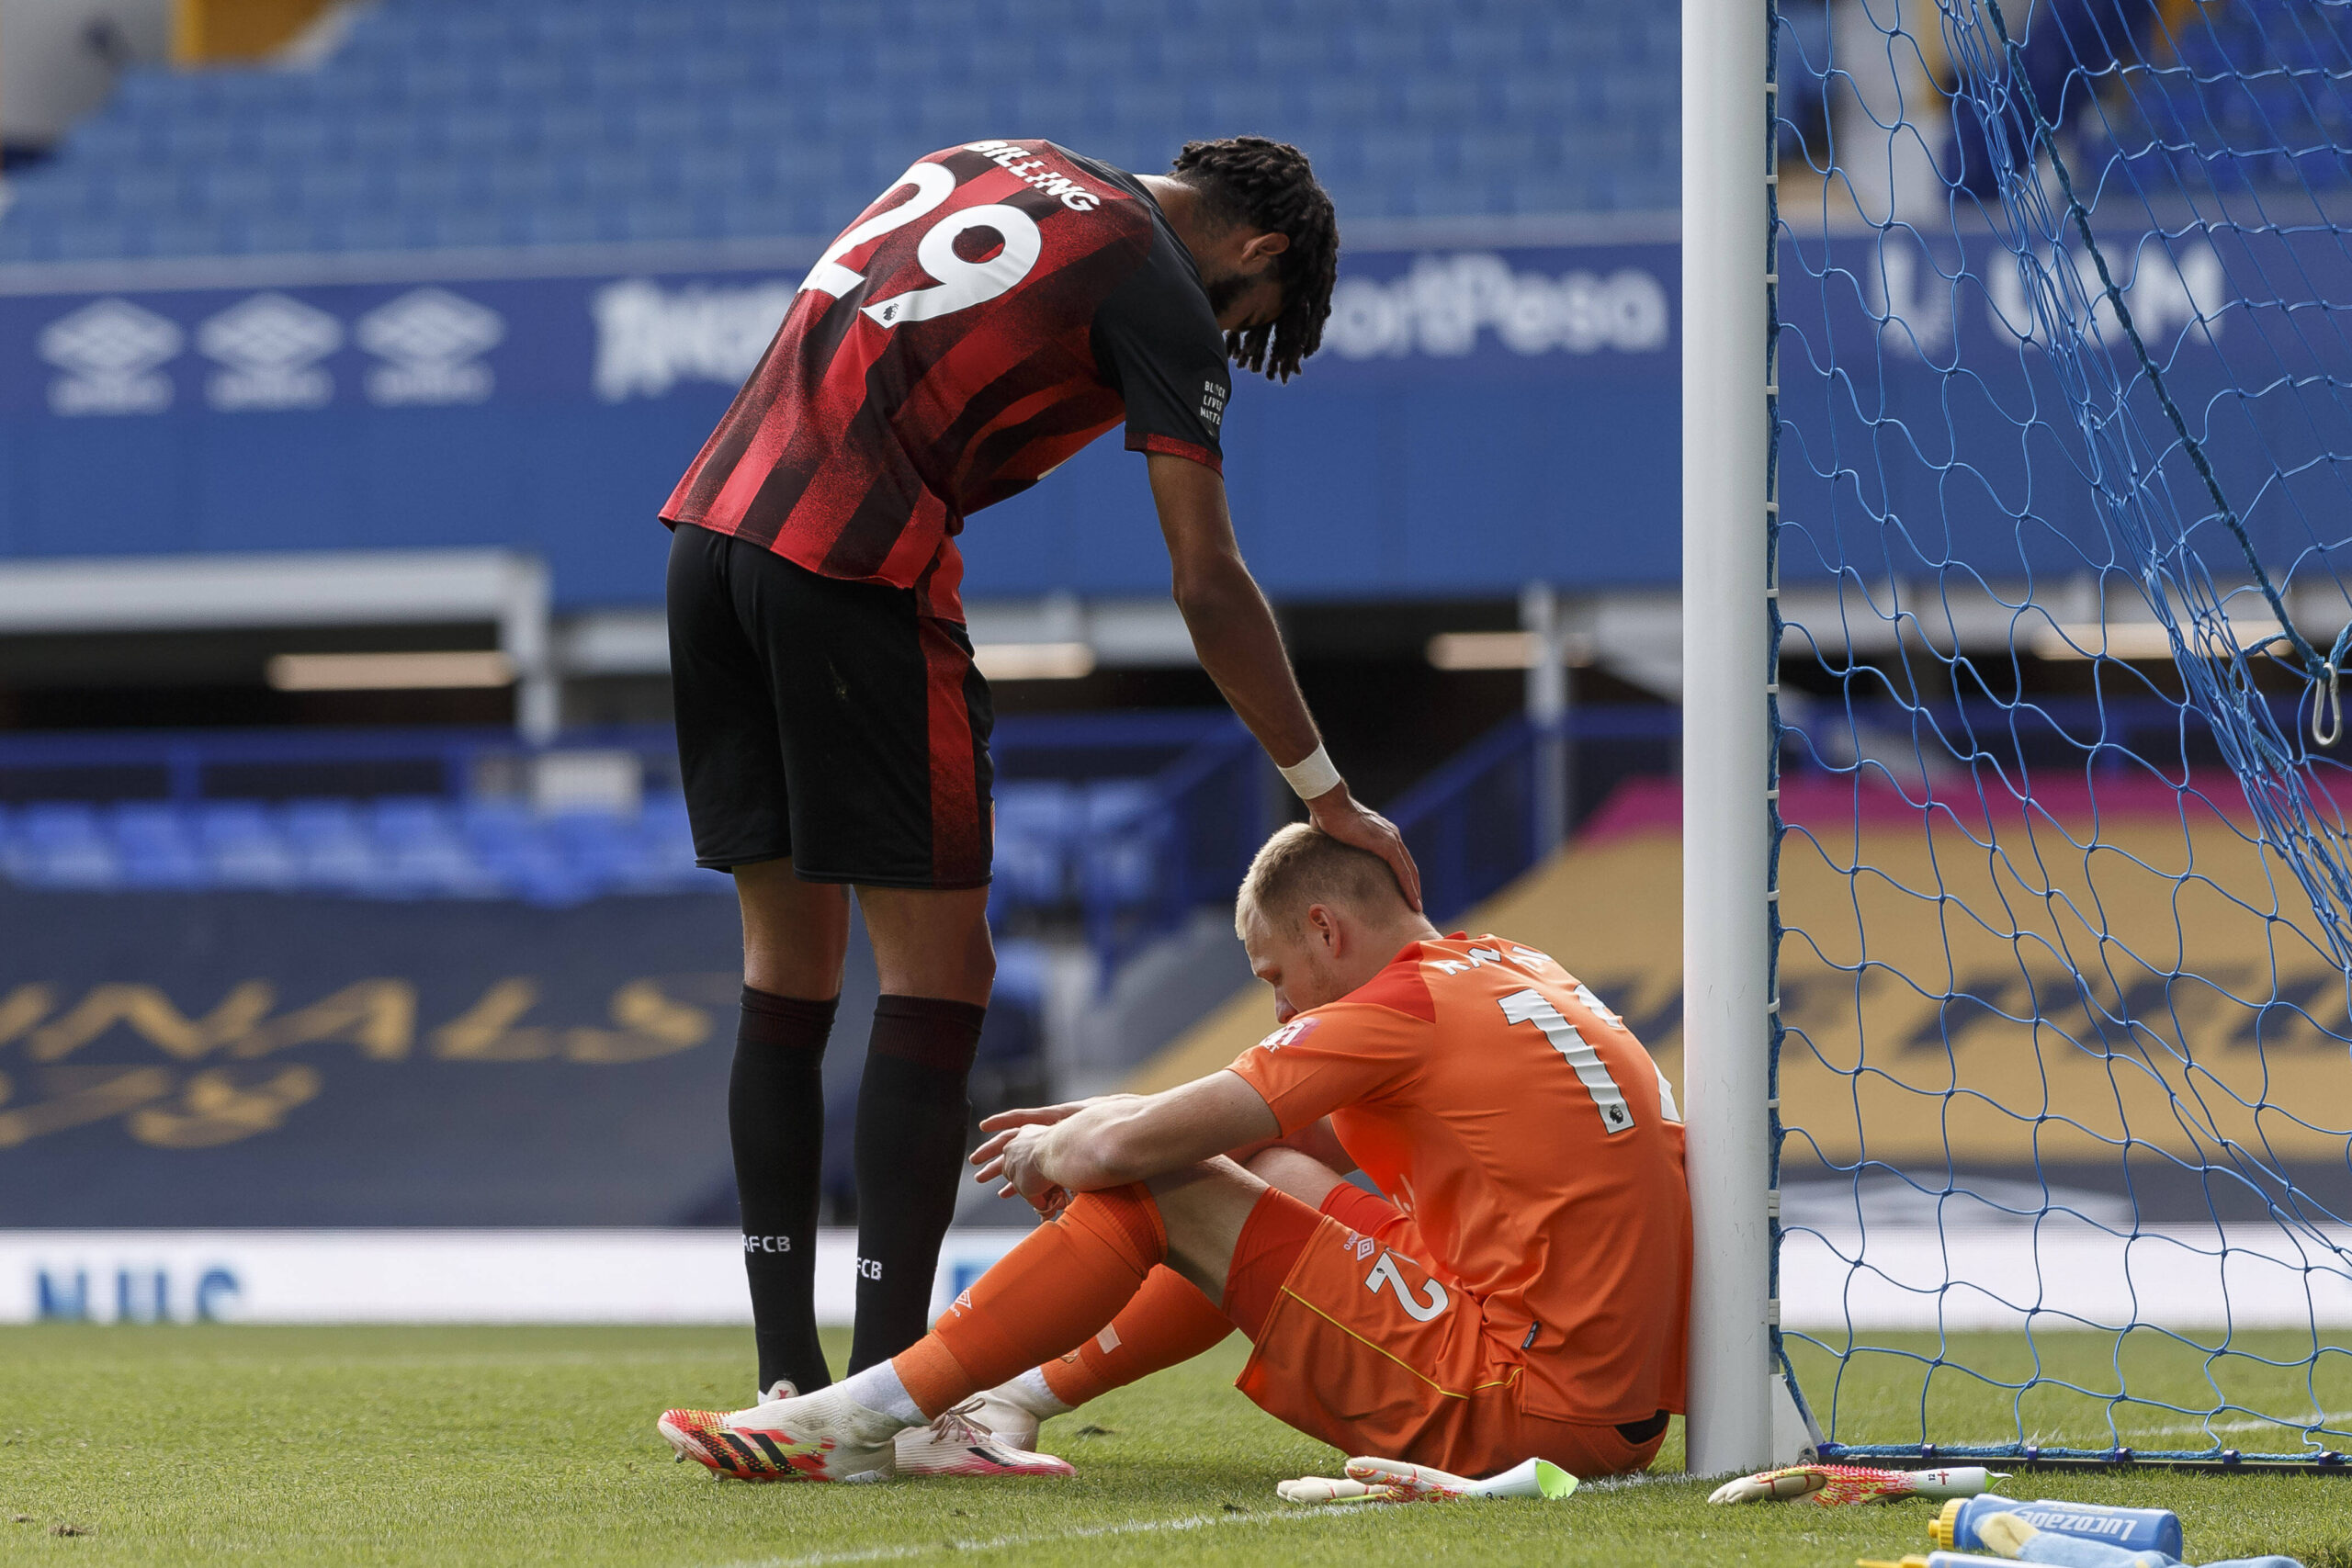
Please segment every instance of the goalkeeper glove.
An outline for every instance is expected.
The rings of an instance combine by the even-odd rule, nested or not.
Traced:
[[[1577,1478],[1547,1461],[1534,1458],[1499,1475],[1481,1481],[1461,1477],[1430,1467],[1371,1457],[1360,1457],[1346,1461],[1346,1480],[1311,1477],[1281,1483],[1276,1491],[1284,1500],[1297,1503],[1445,1501],[1467,1497],[1566,1497],[1577,1488]]]

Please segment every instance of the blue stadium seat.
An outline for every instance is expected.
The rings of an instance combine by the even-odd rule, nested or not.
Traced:
[[[605,883],[636,862],[639,853],[636,818],[623,818],[606,811],[582,811],[560,814],[548,818],[543,825],[544,840],[564,863],[598,884]]]
[[[529,835],[535,830],[534,819],[527,805],[517,797],[499,795],[478,795],[466,798],[458,808],[458,829],[479,853],[489,853],[492,846],[514,838]]]
[[[1344,130],[1368,123],[1379,110],[1379,88],[1368,79],[1351,74],[1340,74],[1309,81],[1303,91],[1309,118],[1317,124]]]
[[[305,253],[316,249],[322,230],[319,222],[310,218],[263,213],[251,219],[242,230],[241,248],[254,254],[282,254]]]
[[[1139,83],[1119,92],[1111,102],[1112,123],[1123,130],[1148,130],[1163,134],[1166,128],[1180,122],[1185,108],[1185,92],[1181,85],[1159,83]],[[1172,144],[1170,151],[1171,157],[1175,149]]]
[[[271,163],[297,167],[326,157],[337,140],[335,124],[314,114],[279,114],[267,118],[254,128],[254,137],[258,153]]]
[[[1133,76],[1137,63],[1137,40],[1134,34],[1120,30],[1106,31],[1063,38],[1059,45],[1065,71],[1071,80],[1085,83],[1122,82]]]
[[[556,854],[542,836],[538,824],[521,802],[505,798],[478,798],[466,801],[458,812],[461,832],[478,863],[499,890],[519,896],[540,893],[537,902],[564,903],[577,878],[567,878]]]
[[[195,839],[212,885],[226,888],[260,888],[284,890],[298,885],[303,869],[272,815],[258,803],[250,801],[210,801],[193,807]]]
[[[1505,125],[1476,127],[1464,132],[1460,142],[1460,157],[1465,169],[1490,171],[1506,179],[1515,174],[1545,167],[1556,154],[1556,145],[1529,128]]]
[[[469,851],[481,884],[464,892],[486,891],[548,905],[571,904],[642,877],[644,833],[638,819],[583,813],[540,820],[519,800],[480,796],[464,802],[456,814],[457,835]]]
[[[1175,83],[1207,82],[1230,76],[1238,52],[1231,37],[1219,29],[1167,28],[1159,29],[1149,54],[1139,54],[1139,64],[1147,68],[1155,61],[1161,79]]]
[[[113,890],[122,885],[123,870],[119,851],[103,831],[96,808],[83,802],[39,802],[19,809],[9,841],[7,869],[16,878],[30,886],[89,891]]]
[[[1514,17],[1477,20],[1459,19],[1441,29],[1442,41],[1454,67],[1464,73],[1510,68],[1527,58],[1530,42],[1529,30],[1521,18]]]
[[[1000,784],[996,791],[995,880],[1004,897],[1012,903],[1038,907],[1057,906],[1069,897],[1069,856],[1084,831],[1084,801],[1071,786],[1061,782],[1027,780]]]
[[[442,248],[463,249],[494,246],[512,242],[514,236],[509,233],[502,213],[476,208],[451,207],[429,214],[434,244]]]
[[[141,888],[193,888],[209,880],[208,869],[198,853],[189,827],[176,807],[167,803],[130,802],[118,805],[111,813],[110,829],[120,864],[121,879],[127,886]]]
[[[93,166],[107,164],[128,164],[152,152],[152,146],[140,123],[127,117],[98,115],[80,122],[66,136],[63,148],[78,161],[85,160]]]
[[[1421,74],[1406,78],[1398,87],[1403,113],[1416,129],[1456,126],[1478,118],[1482,107],[1482,90],[1477,81],[1456,75]]]
[[[1152,784],[1146,780],[1110,780],[1089,783],[1083,794],[1082,893],[1091,906],[1124,906],[1147,899],[1156,887],[1163,845],[1159,842],[1169,825]]]
[[[961,140],[1004,134],[991,94],[965,85],[934,88],[922,93],[912,105],[911,123],[928,141],[944,147]],[[1025,110],[1030,93],[1020,94],[1021,104],[1009,118],[1019,121],[1022,134],[1029,133]],[[1057,86],[1048,95],[1055,102],[1068,101]]]
[[[317,69],[126,70],[108,103],[68,138],[56,159],[17,180],[18,199],[0,219],[0,259],[526,243],[832,231],[905,158],[967,136],[1039,133],[1140,169],[1159,169],[1184,138],[1249,129],[1297,141],[1335,172],[1351,166],[1352,138],[1369,127],[1392,136],[1376,175],[1335,177],[1351,208],[1402,212],[1486,210],[1533,199],[1666,202],[1676,175],[1662,135],[1632,149],[1615,176],[1575,183],[1519,179],[1508,135],[1446,144],[1447,134],[1669,120],[1678,84],[1676,9],[1611,0],[667,0],[660,6],[587,0],[503,0],[492,6],[385,0],[356,17],[334,55]],[[2233,113],[2262,146],[2305,146],[2316,116],[2343,109],[2324,81],[2281,78],[2276,104],[2240,97]],[[2336,32],[2290,7],[2247,13],[2278,50],[2316,68],[2342,57]],[[796,165],[775,206],[749,209],[723,192],[731,156],[746,173],[788,144]],[[2184,29],[2183,58],[2218,68],[2229,49],[2202,26]],[[720,198],[679,200],[681,185]]]
[[[499,104],[519,118],[527,118],[530,108],[550,100],[566,91],[573,73],[556,55],[533,49],[520,52],[499,55],[492,64]]]
[[[395,844],[378,841],[371,871],[353,890],[365,897],[402,899],[426,897],[474,897],[493,896],[502,891],[497,881],[480,863],[461,838],[446,829],[405,839]]]
[[[684,798],[680,795],[650,795],[643,805],[636,827],[637,856],[632,873],[619,886],[623,891],[725,891],[728,879],[698,867]]]
[[[1654,74],[1643,73],[1612,73],[1604,81],[1601,100],[1610,121],[1616,125],[1637,124],[1645,117],[1673,114],[1679,96],[1677,85]]]
[[[990,1001],[991,1013],[1000,1007],[1019,1010],[1035,1018],[1044,1014],[1050,984],[1050,953],[1045,943],[1033,940],[1012,938],[996,943],[996,972]]]
[[[1201,95],[1201,111],[1206,119],[1218,126],[1230,127],[1234,133],[1262,133],[1287,126],[1293,118],[1287,87],[1279,81],[1250,79],[1228,80],[1208,83]]]
[[[1236,41],[1262,76],[1279,83],[1291,84],[1312,80],[1340,69],[1343,63],[1334,35],[1327,30],[1261,26]]]
[[[380,877],[379,861],[356,804],[342,799],[307,799],[294,801],[286,807],[283,821],[287,841],[300,869],[300,884],[312,888],[356,890],[375,886]]]
[[[518,211],[514,216],[523,226],[523,243],[532,244],[575,244],[596,239],[598,231],[593,212],[575,205],[553,207],[535,205]]]
[[[874,73],[887,82],[932,84],[943,78],[953,80],[963,76],[967,52],[964,39],[928,30],[910,32],[887,32],[876,41],[871,59]]]
[[[133,164],[109,171],[105,184],[111,189],[114,208],[137,215],[177,206],[185,195],[192,195],[186,175],[175,169]],[[100,183],[94,179],[92,185],[94,188]]]

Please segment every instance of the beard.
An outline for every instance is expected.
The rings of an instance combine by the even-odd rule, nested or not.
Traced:
[[[1227,310],[1250,285],[1253,280],[1239,274],[1227,274],[1213,278],[1204,278],[1204,287],[1213,315],[1221,320]]]

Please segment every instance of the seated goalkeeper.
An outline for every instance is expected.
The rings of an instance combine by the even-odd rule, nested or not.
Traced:
[[[1646,1467],[1682,1400],[1692,1250],[1679,1118],[1664,1076],[1618,1017],[1548,956],[1498,937],[1443,937],[1407,905],[1384,862],[1303,824],[1279,830],[1257,854],[1237,899],[1237,925],[1257,975],[1273,988],[1280,1028],[1225,1070],[1157,1095],[1115,1097],[993,1117],[974,1164],[1051,1216],[951,1305],[928,1337],[903,1353],[818,1393],[732,1413],[669,1411],[660,1428],[681,1455],[749,1479],[876,1480],[893,1473],[893,1434],[956,1409],[1013,1446],[1032,1446],[1039,1420],[1203,1351],[1238,1325],[1255,1347],[1238,1386],[1270,1414],[1339,1449],[1480,1477],[1540,1456],[1586,1478]],[[1359,1168],[1388,1199],[1343,1179]]]

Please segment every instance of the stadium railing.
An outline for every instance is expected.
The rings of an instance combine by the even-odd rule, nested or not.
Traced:
[[[98,892],[169,889],[309,891],[381,898],[513,897],[557,907],[607,894],[728,890],[725,880],[695,869],[671,733],[660,726],[578,728],[542,747],[493,728],[127,732],[0,735],[0,876],[21,886]],[[1001,926],[1074,922],[1094,946],[1105,976],[1141,943],[1180,923],[1193,906],[1227,897],[1272,822],[1264,764],[1250,735],[1226,713],[1011,716],[995,729],[1000,876],[991,908]]]
[[[1631,773],[1675,772],[1672,742],[1679,733],[1679,713],[1669,707],[1596,706],[1574,711],[1562,724],[1540,725],[1516,715],[1502,722],[1388,805],[1385,812],[1403,833],[1421,872],[1425,908],[1433,922],[1444,926],[1537,863],[1545,854],[1544,815],[1538,798],[1541,743],[1555,737],[1567,742],[1570,759],[1566,787],[1570,796],[1569,825],[1582,818],[1575,804],[1600,799],[1618,780]]]
[[[168,889],[311,891],[377,898],[510,897],[556,907],[605,895],[728,890],[725,880],[695,869],[670,731],[655,725],[578,728],[537,748],[498,728],[0,734],[0,877],[21,886],[107,892]],[[1230,897],[1257,846],[1290,805],[1252,738],[1228,713],[1190,712],[1010,716],[996,726],[997,877],[989,913],[1001,931],[1028,935],[1057,928],[1081,931],[1106,981],[1146,943]],[[1386,807],[1419,859],[1432,919],[1451,919],[1531,867],[1544,852],[1536,780],[1539,742],[1555,733],[1570,742],[1572,795],[1596,804],[1623,775],[1674,771],[1675,714],[1667,707],[1579,708],[1555,731],[1514,716],[1432,772]],[[579,787],[581,760],[605,764]],[[628,776],[611,788],[616,762]]]

